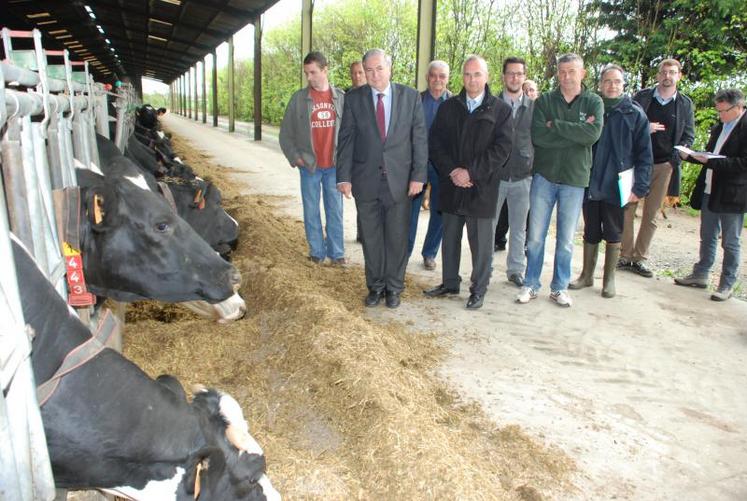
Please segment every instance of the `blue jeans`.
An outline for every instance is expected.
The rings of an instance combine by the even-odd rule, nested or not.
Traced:
[[[305,233],[309,247],[309,256],[323,260],[324,258],[337,259],[344,257],[343,229],[343,209],[342,194],[337,190],[336,181],[336,167],[322,169],[316,169],[312,174],[305,168],[299,168],[301,192],[303,207]],[[323,195],[323,201],[326,220],[326,238],[322,228],[320,208],[320,195]]]
[[[543,267],[545,244],[553,209],[557,203],[556,223],[557,229],[553,276],[550,287],[551,291],[567,290],[570,279],[574,234],[576,230],[583,202],[585,188],[553,183],[539,174],[534,174],[532,181],[530,199],[531,206],[527,250],[527,265],[525,285],[536,290],[541,289],[540,278]]]
[[[422,251],[423,258],[435,258],[441,245],[443,234],[443,228],[442,215],[438,208],[439,186],[439,178],[436,170],[429,162],[428,167],[428,182],[431,186],[430,201],[430,207],[429,211],[430,217]],[[412,254],[416,237],[418,220],[423,198],[422,193],[413,199],[411,217],[408,247],[408,257]]]
[[[707,278],[715,261],[719,234],[721,232],[722,246],[724,253],[721,276],[720,277],[719,288],[731,289],[736,285],[740,260],[740,239],[744,222],[744,213],[714,213],[708,209],[709,195],[704,193],[702,204],[701,215],[699,261],[693,266],[693,275],[700,278]]]

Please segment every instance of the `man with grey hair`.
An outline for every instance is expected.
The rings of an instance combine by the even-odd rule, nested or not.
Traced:
[[[438,207],[439,189],[438,175],[433,164],[428,162],[428,182],[430,186],[430,215],[427,231],[422,249],[423,265],[426,270],[434,270],[436,266],[435,259],[441,244],[443,229],[442,218]],[[421,98],[426,126],[429,132],[438,109],[443,102],[450,98],[452,94],[447,88],[450,70],[449,66],[445,61],[435,60],[429,64],[427,74],[428,88],[421,93]],[[420,210],[423,203],[423,192],[413,199],[408,247],[408,257],[412,254],[416,237]]]
[[[712,129],[705,153],[693,153],[686,160],[703,164],[691,200],[691,207],[701,210],[701,216],[699,261],[694,265],[692,273],[684,278],[675,278],[675,284],[706,289],[710,272],[715,260],[720,232],[724,254],[719,284],[711,296],[713,301],[724,301],[730,298],[737,282],[740,259],[741,234],[747,209],[747,118],[744,95],[739,89],[726,89],[718,92],[715,97],[715,108],[719,115],[720,123]]]
[[[580,277],[570,285],[569,289],[579,289],[592,286],[594,282],[594,274],[601,240],[605,240],[605,252],[602,297],[611,298],[616,295],[615,272],[620,250],[624,218],[624,207],[630,202],[634,202],[646,196],[649,189],[651,168],[653,160],[649,130],[649,122],[641,107],[624,93],[624,71],[619,65],[611,64],[603,68],[600,78],[599,88],[604,104],[604,125],[600,139],[593,147],[593,156],[590,182],[586,191],[583,205],[584,227],[583,268]],[[620,177],[632,176],[632,181],[629,194],[627,188],[621,192],[619,182]]]
[[[532,137],[534,148],[533,178],[530,194],[530,217],[527,250],[527,267],[524,285],[515,301],[524,304],[537,297],[544,259],[545,243],[553,210],[557,204],[556,223],[557,227],[553,275],[550,287],[550,299],[560,306],[570,307],[573,301],[567,291],[570,280],[574,236],[581,210],[585,189],[588,185],[590,176],[592,145],[599,139],[603,125],[604,106],[600,97],[586,89],[582,83],[586,73],[582,58],[575,54],[565,54],[558,59],[557,70],[558,88],[542,95],[536,100],[532,123]]]
[[[388,308],[399,307],[407,260],[407,250],[411,199],[421,192],[427,176],[427,135],[420,98],[417,90],[390,82],[392,67],[391,59],[382,49],[371,49],[362,58],[367,84],[347,93],[339,137],[337,182],[338,190],[348,198],[354,197],[361,225],[367,287],[369,292],[364,301],[367,307],[377,306],[384,297]]]
[[[459,274],[463,230],[466,225],[472,260],[470,295],[466,305],[469,310],[482,307],[492,271],[493,243],[500,176],[511,150],[511,107],[491,94],[488,84],[489,75],[486,61],[478,56],[469,56],[463,66],[463,88],[459,94],[446,101],[439,109],[432,127],[429,143],[429,155],[439,174],[440,187],[439,208],[442,212],[444,227],[442,255],[442,283],[423,293],[430,297],[440,297],[459,293],[461,278]]]

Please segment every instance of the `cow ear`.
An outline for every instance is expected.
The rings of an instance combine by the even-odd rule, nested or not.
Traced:
[[[86,202],[86,214],[89,221],[93,228],[97,230],[104,230],[104,223],[107,217],[106,202],[108,197],[107,193],[103,190],[96,188],[89,192]]]
[[[206,486],[205,480],[210,472],[214,470],[221,471],[225,468],[225,459],[221,450],[216,447],[203,447],[191,455],[187,467],[187,472],[184,478],[184,487],[187,494],[192,495],[194,499],[197,499],[200,493]]]

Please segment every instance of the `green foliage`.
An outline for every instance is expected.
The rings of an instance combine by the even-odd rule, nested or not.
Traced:
[[[148,94],[143,94],[143,104],[150,104],[157,109],[161,107],[170,108],[171,105],[168,94],[152,93]]]

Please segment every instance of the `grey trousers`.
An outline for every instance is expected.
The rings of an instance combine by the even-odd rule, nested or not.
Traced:
[[[410,198],[396,203],[392,197],[385,177],[381,177],[377,199],[368,201],[355,201],[360,223],[365,266],[366,285],[370,291],[386,291],[400,293],[404,290],[404,279],[408,256],[407,250],[411,207]]]
[[[524,252],[527,230],[527,219],[530,203],[530,193],[532,176],[516,181],[500,181],[499,192],[497,206],[499,215],[504,201],[509,204],[509,242],[507,258],[507,268],[506,273],[508,278],[515,274],[519,274],[523,279],[526,268],[526,257]]]
[[[466,224],[468,240],[471,252],[472,262],[471,284],[470,289],[471,294],[485,295],[492,272],[492,263],[495,232],[495,218],[480,218],[450,214],[445,212],[442,214],[443,220],[442,262],[443,278],[443,285],[448,288],[458,288],[461,281],[459,270],[460,266],[463,229]]]

